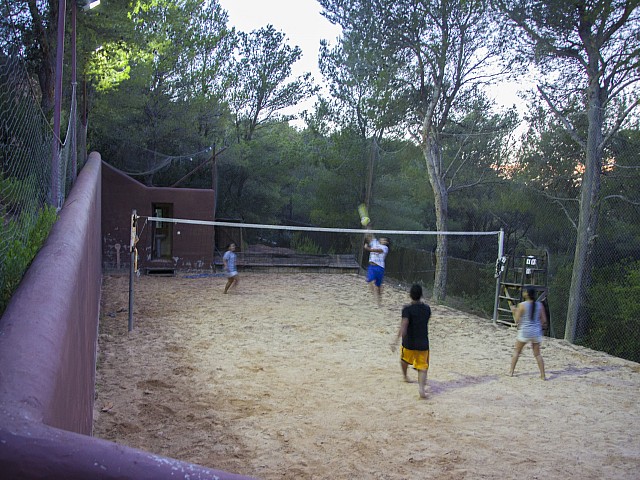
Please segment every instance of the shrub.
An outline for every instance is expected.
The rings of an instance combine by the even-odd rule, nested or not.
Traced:
[[[7,221],[3,215],[0,227],[0,245],[6,245],[6,252],[0,264],[0,316],[4,312],[13,294],[31,263],[43,244],[57,218],[56,208],[50,206],[46,206],[35,213],[23,213],[19,218],[11,219]]]
[[[640,305],[637,300],[640,294],[640,262],[631,262],[626,264],[616,264],[595,272],[588,300],[588,306],[591,323],[587,336],[582,343],[590,348],[606,352],[616,356],[640,363]]]
[[[321,247],[308,237],[300,234],[301,233],[295,233],[292,238],[291,243],[292,248],[298,253],[313,254],[321,254]]]

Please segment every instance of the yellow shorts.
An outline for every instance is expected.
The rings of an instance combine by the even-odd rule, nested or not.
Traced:
[[[407,349],[402,346],[401,353],[401,360],[406,363],[413,366],[417,370],[428,370],[429,366],[429,350],[422,351],[412,350]]]

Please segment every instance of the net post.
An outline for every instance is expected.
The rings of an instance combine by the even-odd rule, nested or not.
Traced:
[[[132,209],[131,218],[130,252],[130,267],[129,284],[128,329],[130,333],[133,329],[133,316],[134,294],[134,290],[133,288],[135,272],[136,254],[137,220],[138,218],[136,209]]]
[[[494,302],[494,308],[492,322],[497,325],[498,311],[500,288],[501,274],[500,267],[501,263],[504,252],[504,230],[505,229],[501,228],[498,235],[498,254],[496,262],[496,286]]]

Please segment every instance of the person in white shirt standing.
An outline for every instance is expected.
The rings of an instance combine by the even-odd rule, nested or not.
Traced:
[[[227,278],[227,282],[224,289],[224,293],[226,294],[230,288],[238,283],[238,273],[236,263],[236,255],[235,253],[236,247],[235,243],[231,243],[223,256],[223,262],[224,266],[225,274]]]
[[[365,242],[364,249],[369,252],[369,264],[367,270],[366,282],[370,284],[376,298],[379,306],[382,304],[382,286],[384,278],[385,268],[385,260],[388,253],[388,240],[385,238],[376,239],[372,234],[365,236]]]

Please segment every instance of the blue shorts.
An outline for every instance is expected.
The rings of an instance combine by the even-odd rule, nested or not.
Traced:
[[[367,277],[366,279],[367,283],[374,281],[375,286],[380,287],[383,281],[384,275],[384,268],[378,265],[374,264],[369,264],[367,272]]]

